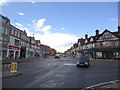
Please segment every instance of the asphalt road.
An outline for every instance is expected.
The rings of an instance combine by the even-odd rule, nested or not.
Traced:
[[[90,65],[92,65],[88,68],[78,67],[76,67],[76,61],[68,57],[64,58],[58,59],[51,58],[53,59],[49,59],[37,60],[33,62],[23,63],[18,65],[18,71],[23,73],[24,74],[20,76],[3,79],[2,84],[2,88],[84,88],[92,86],[98,84],[111,81],[118,80],[118,72],[119,74],[118,62],[94,61],[90,61]]]

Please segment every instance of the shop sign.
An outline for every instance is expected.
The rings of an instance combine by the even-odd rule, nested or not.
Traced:
[[[95,50],[87,50],[85,51],[81,51],[81,53],[93,52]]]
[[[9,49],[17,50],[21,49],[19,47],[11,46],[9,46]]]

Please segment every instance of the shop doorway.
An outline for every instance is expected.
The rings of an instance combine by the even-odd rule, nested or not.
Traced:
[[[14,57],[14,51],[10,51],[9,55],[10,53],[10,59],[13,59]]]
[[[19,55],[19,51],[16,51],[15,54],[15,58],[19,58],[18,55]]]
[[[26,47],[23,47],[22,45],[20,52],[20,58],[25,58],[26,56]]]

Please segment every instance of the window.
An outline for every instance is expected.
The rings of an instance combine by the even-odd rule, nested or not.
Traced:
[[[8,41],[7,40],[5,36],[4,38],[4,42]]]
[[[3,37],[3,42],[5,45],[7,40],[6,37]]]
[[[15,31],[15,36],[17,36],[17,31]]]
[[[102,52],[96,52],[96,58],[102,58]]]
[[[8,22],[6,20],[2,18],[2,22],[4,23]]]
[[[104,43],[103,41],[103,46],[112,46],[112,41],[105,41]]]
[[[23,34],[21,32],[21,38],[23,38]]]
[[[2,33],[2,27],[0,27],[0,33]]]
[[[99,47],[100,47],[100,43],[96,43],[96,46]]]
[[[113,58],[120,58],[120,52],[116,51],[117,52],[113,52]]]
[[[109,38],[112,38],[112,36],[113,35],[109,34]]]
[[[117,40],[115,43],[115,46],[118,46],[119,44],[119,42]]]
[[[20,33],[18,31],[18,37],[20,37]]]
[[[0,15],[0,21],[2,21],[2,17]]]
[[[4,33],[4,29],[6,28],[2,27],[2,33]]]
[[[0,41],[4,40],[3,39],[1,35],[0,37]]]
[[[22,46],[22,42],[21,40],[21,44]]]
[[[14,29],[12,29],[11,34],[14,35]]]
[[[8,28],[5,29],[5,34],[8,34]]]
[[[26,42],[24,42],[25,47],[26,46]]]
[[[20,45],[20,41],[16,39],[15,40],[15,45],[18,46]]]
[[[20,39],[22,35],[20,32]]]
[[[6,58],[7,54],[7,51],[3,50],[2,51],[2,58]]]
[[[94,42],[92,47],[94,48],[95,46]]]

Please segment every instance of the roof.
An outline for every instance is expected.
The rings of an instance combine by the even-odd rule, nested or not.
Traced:
[[[112,32],[106,29],[105,31],[96,38],[96,40],[100,38],[98,37],[100,37],[106,32],[108,32],[114,35],[119,38],[120,38],[120,35],[117,30],[117,32]]]

